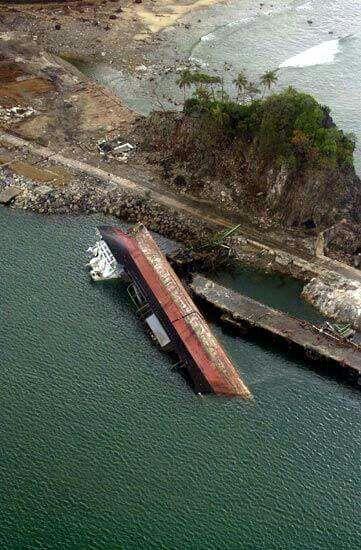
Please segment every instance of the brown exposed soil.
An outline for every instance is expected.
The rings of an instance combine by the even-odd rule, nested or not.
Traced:
[[[115,130],[127,134],[130,130],[135,115],[109,92],[87,79],[69,64],[41,50],[35,44],[25,47],[15,41],[3,41],[0,45],[0,107],[6,108],[19,107],[31,108],[35,111],[29,116],[0,117],[0,127],[13,132],[27,139],[35,140],[44,145],[51,145],[54,149],[68,147],[82,155],[86,151],[97,151],[97,139],[103,138]]]
[[[14,161],[10,155],[8,158],[0,157],[0,167],[7,165],[13,173],[17,174],[37,183],[51,183],[52,186],[59,187],[65,186],[70,183],[72,176],[70,173],[61,166],[45,167],[38,166],[24,161]]]
[[[14,82],[26,75],[25,71],[18,66],[14,66],[13,64],[7,62],[6,59],[0,59],[1,62],[0,67],[0,82],[2,85],[8,83]]]
[[[31,78],[21,81],[11,82],[0,87],[0,99],[2,106],[11,107],[21,105],[25,105],[35,97],[53,90],[54,86],[48,81],[42,78]]]

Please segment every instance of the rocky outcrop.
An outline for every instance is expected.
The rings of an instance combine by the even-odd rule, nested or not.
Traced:
[[[209,237],[212,232],[206,223],[154,201],[150,196],[137,194],[130,191],[126,191],[113,184],[106,185],[102,182],[95,183],[93,179],[76,181],[64,188],[57,188],[46,185],[37,185],[20,176],[11,176],[10,180],[5,182],[4,192],[9,190],[13,181],[17,182],[18,193],[12,206],[22,209],[44,214],[72,214],[100,212],[133,223],[141,221],[150,229],[157,231],[168,237],[181,242],[196,242],[200,239]]]
[[[358,330],[361,330],[361,283],[359,283],[339,277],[329,277],[325,279],[313,278],[304,288],[302,294],[303,298],[319,309],[323,315],[348,323]]]
[[[8,205],[9,204],[22,192],[21,188],[16,186],[7,186],[0,194],[0,204]]]
[[[148,160],[160,166],[165,180],[177,193],[187,193],[212,200],[219,205],[224,204],[229,211],[235,211],[256,223],[319,231],[332,226],[345,219],[354,224],[361,224],[361,182],[356,174],[351,162],[337,163],[323,159],[318,162],[306,161],[296,164],[271,157],[263,157],[254,141],[238,141],[215,137],[209,138],[200,118],[177,114],[154,114],[145,121],[139,121],[139,133],[140,149],[145,150]],[[230,197],[225,204],[224,196]]]
[[[356,267],[360,267],[361,249],[361,224],[354,221],[341,220],[342,221],[324,232],[326,253],[336,259],[344,258],[345,254],[348,254],[349,263],[354,265]]]
[[[304,169],[300,171],[289,170],[284,166],[278,169],[271,168],[264,177],[256,170],[256,176],[266,183],[262,195],[268,207],[268,216],[285,225],[296,227],[300,226],[321,228],[332,225],[345,218],[359,223],[361,219],[361,182],[351,166]],[[255,183],[251,173],[248,178]]]

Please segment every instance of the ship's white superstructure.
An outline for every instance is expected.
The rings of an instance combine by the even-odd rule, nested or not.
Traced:
[[[90,269],[90,276],[94,281],[114,279],[121,277],[124,272],[121,267],[117,262],[106,243],[101,239],[93,246],[88,248],[87,252],[92,256],[87,265]]]
[[[121,278],[127,279],[124,269],[116,260],[105,241],[101,239],[95,245],[88,248],[87,252],[91,257],[89,261],[86,265],[89,267],[89,274],[94,281],[100,281]],[[149,307],[141,291],[135,283],[128,286],[128,293],[133,303],[136,307],[138,312],[150,331],[152,337],[162,348],[166,349],[171,347],[171,341],[157,316],[153,313],[149,316]]]

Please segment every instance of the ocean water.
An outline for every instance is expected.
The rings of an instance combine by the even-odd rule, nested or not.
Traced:
[[[359,114],[361,107],[361,60],[359,54],[361,43],[361,8],[359,0],[306,0],[287,3],[277,2],[265,2],[261,9],[259,2],[239,2],[238,5],[246,16],[240,18],[236,3],[227,5],[221,16],[228,19],[217,27],[217,15],[220,10],[220,6],[215,7],[213,20],[215,25],[211,32],[202,37],[192,46],[190,55],[204,67],[216,69],[226,62],[236,69],[244,68],[252,80],[267,70],[279,68],[279,80],[276,90],[290,85],[312,94],[321,102],[331,107],[334,119],[341,128],[356,135],[358,142],[355,158],[357,170],[361,171],[361,126]],[[254,6],[259,6],[256,14]]]
[[[207,396],[199,399],[167,358],[146,337],[120,283],[91,284],[84,266],[86,249],[94,240],[94,227],[105,219],[98,216],[82,217],[42,217],[0,208],[0,398],[2,417],[0,427],[1,449],[0,472],[0,547],[9,550],[42,549],[76,550],[85,549],[117,550],[290,549],[358,549],[360,545],[361,422],[361,394],[330,376],[312,371],[308,364],[285,354],[270,344],[232,336],[213,326],[255,397],[251,402]],[[262,281],[245,274],[241,287],[256,295],[259,283],[266,298],[285,307],[284,296],[293,297],[285,281]],[[222,281],[229,283],[231,275],[220,276]]]
[[[148,55],[149,71],[139,70],[136,76],[121,73],[106,65],[81,65],[83,70],[114,90],[125,99],[132,108],[144,113],[160,107],[175,108],[173,100],[181,102],[183,96],[175,86],[177,68],[182,67],[183,60],[189,60],[200,69],[222,73],[225,61],[232,68],[231,77],[241,69],[245,69],[250,79],[255,80],[268,69],[279,69],[279,80],[276,91],[291,85],[312,94],[322,103],[330,106],[335,121],[344,131],[354,133],[357,139],[355,162],[357,171],[361,174],[361,96],[360,92],[361,82],[361,6],[359,0],[292,0],[284,2],[280,0],[268,0],[262,3],[257,0],[236,0],[221,3],[204,10],[190,14],[183,19],[179,26],[166,29],[160,34],[161,40]],[[155,78],[156,84],[149,78]],[[229,89],[233,88],[230,80]]]
[[[169,359],[150,343],[136,317],[120,283],[92,284],[84,268],[86,248],[94,241],[94,228],[104,217],[42,217],[0,208],[0,400],[2,414],[0,476],[0,547],[9,550],[39,549],[60,550],[161,550],[245,549],[250,550],[356,550],[360,548],[361,425],[360,420],[361,394],[332,375],[314,371],[308,363],[287,354],[270,343],[236,337],[212,326],[255,396],[249,403],[235,399],[196,397]],[[294,2],[266,1],[242,0],[218,5],[188,17],[190,30],[182,26],[165,30],[156,56],[149,61],[175,67],[182,54],[208,69],[219,69],[226,60],[236,69],[245,68],[254,79],[266,69],[281,66],[279,88],[291,84],[311,92],[331,107],[336,121],[346,130],[360,135],[360,3],[355,0]],[[270,304],[316,322],[321,318],[297,298],[298,284],[245,271],[218,275],[218,280]],[[157,104],[147,71],[140,81],[103,65],[82,68],[115,90],[142,113],[148,111]],[[176,95],[173,74],[162,71],[156,95]],[[361,166],[359,148],[355,160]]]

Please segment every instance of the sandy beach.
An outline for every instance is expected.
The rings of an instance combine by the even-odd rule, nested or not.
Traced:
[[[158,32],[167,27],[178,24],[182,17],[215,4],[219,0],[196,0],[192,2],[171,2],[167,0],[146,1],[141,3],[126,1],[113,0],[106,2],[91,1],[85,4],[76,1],[70,4],[54,3],[45,6],[41,4],[19,5],[0,5],[0,40],[18,40],[37,44],[52,53],[72,59],[86,59],[95,62],[102,62],[122,70],[130,70],[144,62],[144,54],[158,44],[161,39]]]

